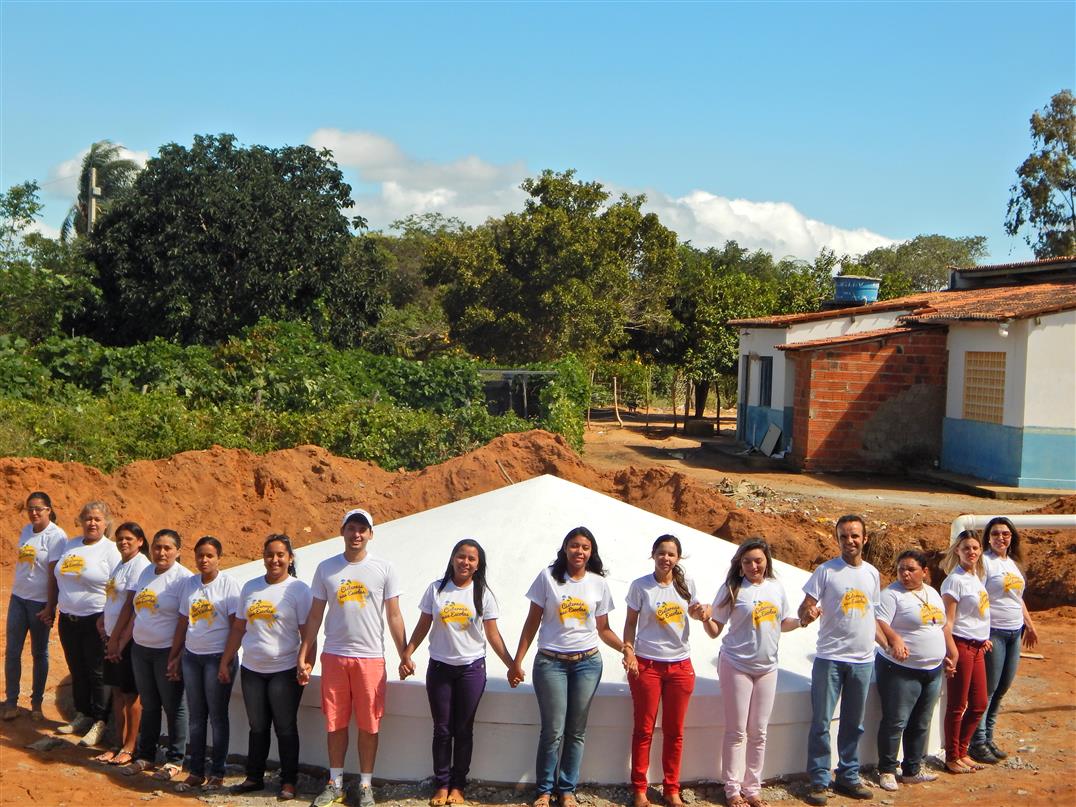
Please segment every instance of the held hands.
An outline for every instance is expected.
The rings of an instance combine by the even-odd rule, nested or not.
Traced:
[[[992,641],[988,639],[983,643],[983,649],[984,653],[992,652],[993,646]]]
[[[296,668],[296,675],[297,681],[301,686],[306,686],[310,681],[312,670],[312,664],[308,662],[304,659],[299,661]]]
[[[639,676],[638,662],[633,650],[629,648],[625,650],[622,664],[628,676],[634,678]]]
[[[956,673],[956,659],[946,656],[943,662],[944,675],[948,678],[953,678]]]
[[[806,627],[819,618],[822,612],[818,605],[806,605],[801,608],[799,612],[801,627]]]
[[[908,658],[909,652],[901,637],[897,636],[894,641],[890,643],[889,651],[893,658],[899,661],[902,661]]]
[[[106,660],[115,663],[119,661],[121,655],[119,651],[117,638],[114,636],[109,639],[106,646],[105,655]]]
[[[525,680],[525,674],[520,663],[513,663],[509,669],[507,675],[508,682],[511,688],[515,688]]]
[[[224,684],[230,683],[232,678],[230,668],[223,658],[218,669],[218,681]]]
[[[415,674],[416,670],[416,667],[409,654],[407,654],[401,658],[398,670],[400,679],[402,681],[408,677]]]
[[[704,622],[710,618],[712,614],[711,606],[697,602],[690,606],[689,605],[688,613],[691,618]]]
[[[55,609],[51,608],[47,606],[43,608],[36,614],[36,618],[44,624],[50,626],[54,623],[55,615]]]
[[[178,681],[182,680],[180,669],[180,658],[173,658],[168,661],[166,668],[166,678],[171,681]]]

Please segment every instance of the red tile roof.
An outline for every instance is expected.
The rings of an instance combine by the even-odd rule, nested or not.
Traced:
[[[918,327],[895,327],[848,334],[838,336],[788,344],[777,345],[777,349],[787,351],[811,350],[821,348],[887,338],[895,335],[911,333],[925,329]]]
[[[988,265],[979,265],[968,267],[950,267],[963,274],[982,272],[993,272],[1017,269],[1025,269],[1041,267],[1047,268],[1057,264],[1072,263],[1076,264],[1076,256],[1060,256],[1050,258],[1019,262]]]

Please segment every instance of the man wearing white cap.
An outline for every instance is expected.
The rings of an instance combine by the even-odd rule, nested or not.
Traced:
[[[312,801],[312,807],[323,807],[344,802],[343,771],[349,740],[349,727],[352,714],[357,723],[360,785],[357,803],[360,807],[373,806],[372,777],[378,744],[379,722],[384,713],[387,680],[384,656],[384,623],[401,656],[406,644],[406,632],[399,604],[400,585],[394,568],[389,562],[368,555],[367,548],[373,537],[373,518],[367,510],[353,509],[344,514],[341,529],[345,552],[320,563],[312,581],[313,601],[304,630],[299,655],[298,672],[301,684],[309,680],[312,665],[305,661],[307,648],[313,646],[324,617],[325,629],[321,668],[322,709],[326,719],[330,776],[325,789]]]

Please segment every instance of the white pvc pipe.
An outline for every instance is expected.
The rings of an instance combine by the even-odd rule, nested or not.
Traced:
[[[1015,527],[1032,529],[1051,528],[1076,529],[1076,514],[1021,514],[1003,516],[1010,520]],[[964,514],[953,520],[951,527],[950,542],[954,541],[963,530],[982,530],[989,521],[999,515],[976,515]]]

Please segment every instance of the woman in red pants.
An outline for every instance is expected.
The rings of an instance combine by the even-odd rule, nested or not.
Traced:
[[[650,750],[659,702],[663,703],[663,797],[668,807],[682,807],[680,796],[680,771],[684,719],[696,677],[690,660],[688,611],[698,619],[702,614],[693,582],[687,578],[679,564],[683,550],[678,539],[671,535],[661,535],[652,546],[653,572],[633,581],[627,596],[628,611],[624,631],[624,644],[633,647],[637,668],[629,667],[629,683],[634,705],[634,725],[631,756],[631,777],[634,794],[633,807],[646,807]]]

